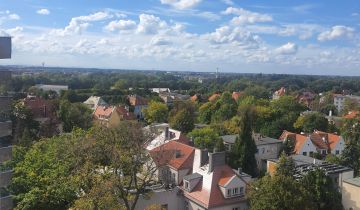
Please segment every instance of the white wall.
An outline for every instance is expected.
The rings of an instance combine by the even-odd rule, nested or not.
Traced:
[[[302,155],[304,151],[305,152],[307,153],[306,156],[310,156],[310,152],[316,153],[317,151],[315,146],[310,139],[311,138],[307,138],[301,149],[298,153],[298,154]]]
[[[334,148],[334,149],[331,150],[331,154],[337,155],[336,154],[336,150],[340,151],[339,152],[338,156],[339,155],[341,155],[345,147],[345,142],[341,136],[340,135],[340,139]]]
[[[182,206],[184,206],[184,202],[182,196],[178,196],[177,193],[178,188],[173,188],[175,189],[165,191],[157,192],[152,193],[150,199],[145,199],[142,195],[139,199],[139,200],[135,209],[138,210],[143,210],[147,207],[154,204],[160,205],[167,204],[168,206],[168,210],[182,210]]]

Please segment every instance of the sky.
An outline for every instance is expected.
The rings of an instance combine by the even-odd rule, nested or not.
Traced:
[[[13,58],[9,60],[0,60],[0,65],[39,65],[62,67],[84,67],[126,69],[180,71],[196,71],[211,72],[219,68],[220,72],[298,74],[333,75],[360,75],[360,2],[356,0],[339,1],[335,0],[299,0],[295,1],[281,0],[121,0],[0,0],[0,36],[11,36],[13,40]]]

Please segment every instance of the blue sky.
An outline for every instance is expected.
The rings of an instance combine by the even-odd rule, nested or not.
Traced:
[[[225,72],[311,74],[360,75],[360,3],[356,0],[339,1],[335,0],[301,1],[275,0],[269,1],[247,0],[77,0],[0,0],[0,35],[13,36],[13,59],[0,61],[1,64],[39,65],[43,62],[48,66],[85,67],[139,69],[180,70],[189,71],[215,71],[216,67]]]

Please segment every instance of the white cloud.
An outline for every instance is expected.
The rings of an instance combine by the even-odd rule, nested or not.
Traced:
[[[118,31],[116,30],[123,31],[127,31],[135,29],[137,24],[136,23],[135,21],[131,20],[121,20],[117,21],[112,21],[107,25],[105,26],[105,30],[113,32],[114,31]]]
[[[354,35],[355,29],[353,28],[340,25],[336,25],[338,26],[333,26],[331,30],[325,31],[319,34],[318,39],[320,41],[329,41],[339,39],[348,38],[352,38]]]
[[[213,21],[220,20],[221,18],[220,16],[214,13],[206,11],[207,12],[202,12],[196,13],[196,16],[200,17]]]
[[[238,25],[245,24],[253,24],[259,22],[269,22],[273,21],[272,16],[271,16],[267,14],[262,14],[254,12],[249,11],[242,8],[239,8],[229,7],[224,11],[223,10],[222,14],[227,15],[237,15],[237,17],[234,17],[231,22],[234,24]]]
[[[170,5],[175,8],[178,9],[182,10],[185,9],[189,9],[194,7],[199,4],[202,0],[161,0],[161,3],[164,4]]]
[[[50,11],[48,9],[44,8],[43,9],[37,10],[37,14],[44,15],[49,15],[50,13]]]
[[[275,49],[275,53],[277,54],[288,55],[296,54],[298,50],[298,46],[294,43],[288,42],[288,43],[279,47]]]
[[[98,12],[87,16],[81,16],[72,18],[69,24],[63,29],[58,29],[52,30],[52,32],[51,33],[56,35],[63,36],[69,35],[80,34],[90,26],[89,22],[93,22],[100,21],[111,18],[114,16],[106,12]]]
[[[11,20],[19,20],[20,18],[20,16],[16,14],[9,14],[8,18]]]
[[[281,36],[297,36],[299,39],[304,40],[311,38],[314,34],[315,33],[317,33],[323,30],[323,27],[319,25],[315,24],[290,24],[283,26],[278,33]]]
[[[151,45],[156,46],[161,46],[170,45],[173,43],[170,40],[164,37],[154,37],[151,41]]]
[[[167,23],[159,18],[153,15],[143,14],[142,13],[139,17],[139,23],[137,28],[137,32],[141,34],[157,34],[160,30],[165,29],[168,27]]]

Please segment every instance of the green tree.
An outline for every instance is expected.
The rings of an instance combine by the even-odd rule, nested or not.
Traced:
[[[293,177],[280,175],[278,176],[272,176],[274,177],[266,176],[252,184],[250,190],[249,194],[250,210],[291,210],[314,210],[316,209],[312,200],[312,195],[299,183],[295,181]]]
[[[292,158],[291,157],[287,157],[285,153],[283,152],[280,157],[277,166],[276,171],[276,175],[290,176],[291,178],[295,173],[295,164]]]
[[[324,171],[320,169],[313,170],[315,171],[310,171],[301,179],[301,183],[307,191],[309,191],[312,196],[313,203],[315,203],[318,210],[336,210],[343,209],[341,199],[341,195],[337,189],[337,185],[335,185],[330,177],[326,175]]]
[[[314,130],[327,131],[328,129],[328,121],[323,114],[317,113],[310,113],[299,117],[294,124],[294,128],[303,131],[307,133],[310,133],[314,131]]]
[[[351,168],[354,170],[354,174],[356,177],[359,173],[360,175],[360,147],[357,143],[353,141],[350,141],[346,144],[341,156],[342,164]]]
[[[58,117],[63,123],[63,128],[65,132],[71,132],[74,128],[78,128],[87,129],[91,127],[92,123],[92,111],[85,105],[81,103],[69,103],[71,102],[64,100],[66,101],[61,101],[60,104],[59,109],[57,113]]]
[[[213,104],[211,102],[207,102],[200,106],[199,111],[199,121],[203,123],[208,124],[211,122],[211,118],[213,111]]]
[[[160,102],[152,101],[151,101],[148,106],[144,111],[145,115],[145,120],[149,123],[159,123],[166,122],[166,121],[168,114],[168,109],[166,105],[166,104]]]
[[[169,116],[169,123],[172,128],[182,131],[182,132],[187,133],[193,130],[194,128],[194,120],[195,122],[194,115],[195,109],[193,104],[191,103],[193,102],[179,102],[175,103],[174,108],[170,111]]]
[[[217,141],[221,141],[221,139],[217,132],[216,132],[212,129],[208,127],[204,127],[206,128],[196,129],[195,128],[192,132],[188,133],[188,137],[192,139],[193,139],[195,147],[203,149],[207,149],[210,151],[212,151],[217,143],[219,142]],[[220,145],[219,145],[220,147],[222,146]]]
[[[241,167],[245,172],[253,176],[257,175],[257,165],[256,161],[255,156],[257,149],[255,142],[252,136],[252,126],[251,111],[250,107],[241,117],[241,123],[240,127],[241,127],[240,133],[237,139],[236,139],[234,147],[232,147],[231,155],[230,156],[231,160],[231,164],[233,168],[237,168]]]

